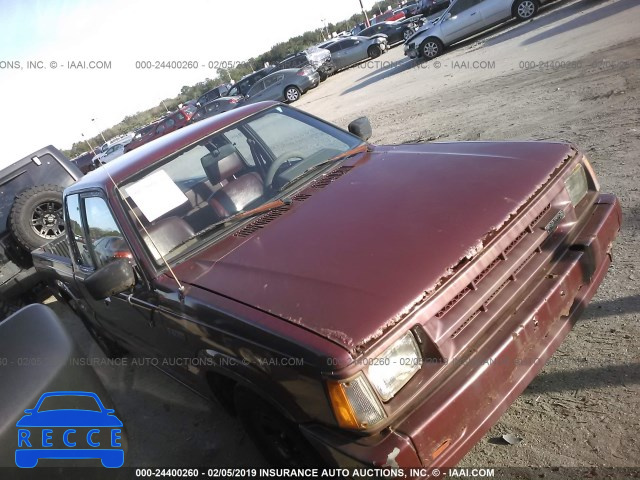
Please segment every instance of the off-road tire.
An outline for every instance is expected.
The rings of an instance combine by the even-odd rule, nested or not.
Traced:
[[[29,252],[65,235],[62,209],[63,188],[57,185],[42,185],[27,189],[18,195],[15,200],[10,213],[9,225],[11,232],[18,243]]]

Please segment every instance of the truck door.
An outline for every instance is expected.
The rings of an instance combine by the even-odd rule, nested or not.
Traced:
[[[154,356],[155,352],[154,331],[151,327],[152,311],[132,304],[127,295],[119,294],[105,300],[96,300],[91,297],[84,284],[86,278],[110,261],[120,258],[128,258],[133,260],[129,247],[107,203],[98,191],[66,196],[65,204],[67,217],[73,234],[71,249],[73,258],[73,274],[76,287],[80,293],[83,305],[82,310],[97,324],[99,332],[105,332],[126,348]],[[139,282],[132,294],[137,298],[149,297],[150,293],[146,286]]]

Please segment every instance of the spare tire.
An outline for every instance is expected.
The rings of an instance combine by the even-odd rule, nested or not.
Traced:
[[[36,249],[64,235],[65,226],[63,216],[62,200],[63,188],[56,185],[42,185],[25,190],[16,197],[10,213],[10,228],[13,235],[19,244],[29,251]]]

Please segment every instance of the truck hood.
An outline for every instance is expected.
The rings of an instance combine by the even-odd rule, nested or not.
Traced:
[[[576,153],[570,145],[558,143],[516,142],[492,143],[468,142],[376,147],[351,159],[295,196],[293,203],[284,213],[270,216],[257,228],[244,228],[177,267],[175,271],[182,282],[229,297],[317,333],[351,351],[355,351],[396,323],[418,299],[434,289],[463,258],[471,258],[482,250],[484,237],[497,230],[534,195],[564,161]]]

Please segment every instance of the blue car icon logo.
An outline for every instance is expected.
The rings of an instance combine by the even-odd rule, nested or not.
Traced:
[[[15,452],[15,464],[21,468],[34,468],[40,459],[100,459],[103,466],[109,468],[118,468],[124,464],[124,452],[121,441],[123,423],[114,415],[114,410],[106,409],[97,395],[91,392],[71,391],[45,392],[40,398],[34,408],[25,410],[26,414],[17,422],[18,432],[18,447]]]

